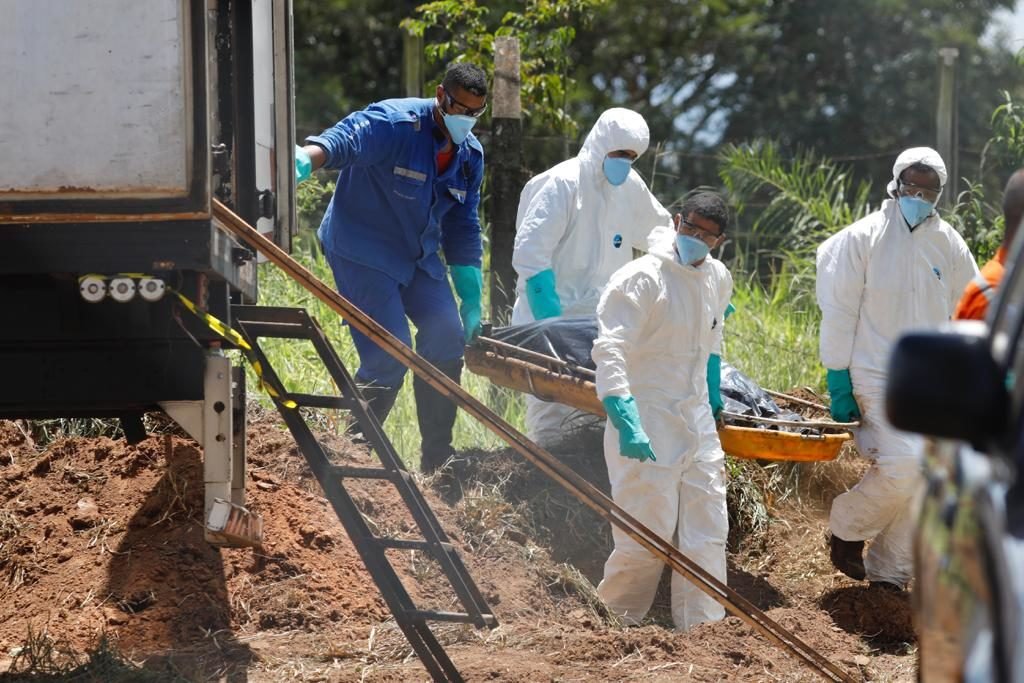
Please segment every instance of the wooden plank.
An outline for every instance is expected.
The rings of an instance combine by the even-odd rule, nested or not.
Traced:
[[[604,409],[596,393],[595,385],[589,381],[563,374],[556,373],[524,361],[500,356],[494,353],[471,346],[465,349],[465,362],[468,369],[475,373],[486,377],[496,384],[536,396],[541,399],[565,404],[586,412],[601,416],[605,415]]]

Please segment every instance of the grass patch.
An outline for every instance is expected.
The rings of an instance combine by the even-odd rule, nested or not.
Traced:
[[[768,288],[751,279],[737,277],[732,300],[737,309],[726,324],[723,358],[766,389],[787,392],[794,388],[807,386],[818,391],[824,390],[825,371],[819,360],[818,349],[820,312],[811,296],[795,291],[801,282],[779,274]]]
[[[55,418],[47,419],[33,420],[29,422],[30,434],[32,440],[38,448],[42,449],[60,439],[76,437],[92,438],[105,436],[114,439],[123,436],[120,420],[115,418]]]
[[[11,665],[7,672],[0,675],[0,681],[16,681],[30,683],[56,682],[107,683],[158,683],[184,681],[188,680],[169,670],[157,671],[147,670],[125,658],[106,635],[101,635],[95,647],[84,653],[77,652],[64,640],[52,638],[46,631],[36,632],[30,627],[25,642],[15,649]]]
[[[771,519],[766,491],[767,468],[763,468],[752,462],[726,457],[726,467],[729,478],[727,493],[727,503],[729,519],[728,547],[734,552],[742,545],[757,544],[765,538]]]

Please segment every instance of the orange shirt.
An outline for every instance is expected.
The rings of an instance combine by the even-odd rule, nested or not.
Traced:
[[[1000,247],[995,255],[968,284],[958,304],[954,314],[954,319],[964,319],[985,320],[989,304],[995,297],[996,291],[1004,274],[1005,266],[1006,251],[1004,247]]]

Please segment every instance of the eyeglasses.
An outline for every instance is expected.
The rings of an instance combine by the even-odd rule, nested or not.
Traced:
[[[898,192],[900,196],[913,197],[919,198],[932,203],[936,202],[941,192],[941,188],[937,189],[929,187],[924,187],[899,181],[898,188]]]
[[[448,103],[447,107],[452,114],[465,115],[474,118],[479,118],[486,111],[487,104],[475,109],[458,101],[443,87],[446,99]],[[454,105],[460,107],[462,111],[452,111]]]
[[[700,226],[690,222],[685,219],[681,219],[681,232],[689,236],[698,238],[710,246],[713,246],[722,235],[722,233],[714,233]]]

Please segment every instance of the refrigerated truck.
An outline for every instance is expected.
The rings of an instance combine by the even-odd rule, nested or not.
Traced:
[[[207,521],[226,502],[244,504],[244,375],[223,354],[225,339],[181,305],[178,293],[230,326],[232,305],[257,301],[256,255],[219,226],[210,208],[215,197],[288,250],[295,226],[292,13],[290,0],[0,0],[0,316],[0,418],[117,417],[130,441],[144,438],[141,416],[148,411],[165,410],[204,446]],[[226,541],[214,525],[206,530],[211,541]]]

